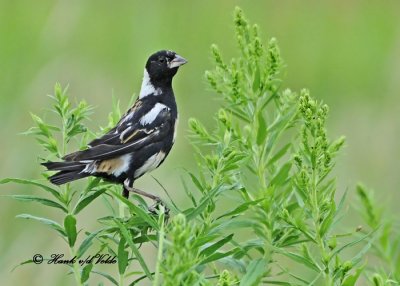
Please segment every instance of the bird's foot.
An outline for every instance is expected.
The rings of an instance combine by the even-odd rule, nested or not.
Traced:
[[[159,214],[161,210],[161,206],[163,207],[165,215],[166,215],[167,219],[169,215],[169,209],[163,202],[160,197],[157,196],[132,187],[129,183],[129,181],[125,181],[124,184],[124,194],[129,194],[127,193],[132,192],[145,197],[152,199],[155,203],[147,209],[150,213],[155,215]]]
[[[155,203],[153,205],[148,208],[149,212],[152,214],[156,215],[160,213],[162,209],[167,219],[169,216],[170,210],[160,198],[159,197],[153,201],[155,201]]]

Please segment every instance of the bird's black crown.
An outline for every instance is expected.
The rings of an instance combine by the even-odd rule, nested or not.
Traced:
[[[170,83],[175,74],[176,74],[179,67],[188,62],[184,58],[172,51],[165,50],[161,50],[151,55],[148,60],[146,64],[146,69],[153,84],[154,83],[160,83],[165,82]]]

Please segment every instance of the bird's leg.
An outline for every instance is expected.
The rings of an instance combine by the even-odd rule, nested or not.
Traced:
[[[133,182],[132,182],[128,179],[124,181],[124,187],[123,194],[125,197],[125,191],[129,197],[129,192],[132,192],[151,199],[156,203],[148,208],[150,212],[155,214],[157,209],[160,204],[164,206],[165,210],[165,212],[168,216],[169,210],[162,201],[160,197],[157,196],[143,191],[133,187]]]
[[[127,192],[132,192],[140,195],[151,199],[157,202],[159,202],[162,200],[157,196],[153,195],[146,192],[145,192],[133,187],[133,181],[131,184],[131,182],[126,180],[124,183],[124,193]]]
[[[123,198],[124,196],[127,200],[129,197],[129,190],[126,189],[125,184],[123,188],[123,194],[122,192]]]

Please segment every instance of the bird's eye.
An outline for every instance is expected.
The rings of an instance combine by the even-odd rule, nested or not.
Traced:
[[[160,63],[164,63],[165,61],[165,59],[164,58],[160,58],[159,61]]]

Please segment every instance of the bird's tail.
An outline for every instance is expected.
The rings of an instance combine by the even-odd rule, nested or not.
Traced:
[[[61,171],[49,177],[50,182],[56,185],[60,185],[76,180],[86,177],[90,175],[90,173],[85,173],[81,172],[86,168],[86,163],[78,162],[49,162],[42,163],[43,167],[44,166],[49,170],[54,170]]]

